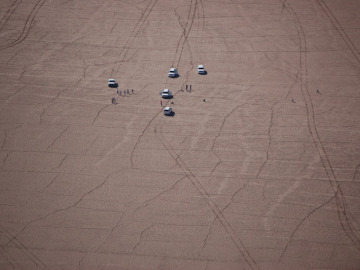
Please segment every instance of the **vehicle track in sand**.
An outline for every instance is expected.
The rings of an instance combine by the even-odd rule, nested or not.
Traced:
[[[17,45],[24,41],[30,32],[31,26],[39,10],[44,4],[47,0],[39,0],[31,10],[19,35],[16,39],[11,41],[7,43],[3,42],[0,46],[0,51]],[[10,242],[26,257],[39,269],[48,269],[44,263],[36,256],[20,241],[16,237],[8,231],[0,224],[0,230],[1,234],[5,236],[8,240]],[[21,3],[21,0],[17,0],[9,7],[4,16],[0,21],[0,33],[4,28],[13,14]],[[13,269],[20,269],[21,267],[15,261],[10,264]],[[3,253],[7,253],[3,246]]]
[[[32,9],[31,9],[30,13],[27,18],[26,17],[25,23],[21,31],[20,30],[20,35],[14,40],[13,40],[6,44],[0,46],[0,50],[3,50],[17,45],[24,41],[27,37],[31,29],[34,20],[41,7],[42,7],[47,0],[39,0],[39,2],[38,0]],[[16,2],[7,10],[9,11],[5,14],[10,14],[6,17],[8,17],[5,21],[1,29],[2,30],[4,26],[7,22],[11,16],[14,11],[15,11],[19,4],[20,3]]]
[[[44,219],[59,212],[67,210],[76,206],[82,199],[84,197],[92,192],[94,190],[90,190],[82,196],[78,202],[71,206],[65,208],[57,209],[41,217],[34,220],[30,221],[15,235],[10,234],[4,227],[0,225],[0,231],[2,235],[7,235],[8,241],[22,252],[27,258],[33,262],[37,269],[48,269],[44,263],[32,253],[30,249],[28,248],[18,239],[21,234],[33,223]],[[120,57],[120,61],[115,62],[121,64],[125,59],[127,54],[131,48],[131,46],[144,25],[147,19],[155,5],[158,0],[150,0],[148,4],[134,27],[121,52]],[[20,43],[25,40],[31,28],[32,23],[41,6],[43,6],[46,0],[39,0],[36,4],[32,9],[30,14],[27,18],[25,24],[19,37],[15,40],[11,42],[0,47],[0,49],[4,49],[12,47]],[[14,11],[10,7],[7,12],[12,14]],[[104,181],[101,185],[105,183],[109,176],[106,176]],[[112,69],[114,73],[116,67]],[[84,258],[87,254],[85,252]],[[16,266],[15,264],[12,266]]]
[[[214,218],[212,222],[209,226],[210,228],[215,221],[218,220],[236,247],[240,255],[251,269],[260,269],[253,257],[224,215],[222,211],[209,194],[193,172],[188,168],[186,164],[169,143],[162,132],[160,126],[160,132],[156,133],[166,150],[174,161],[181,169],[194,186],[200,195],[206,202],[208,206],[214,214]],[[196,16],[198,14],[198,35],[201,34],[200,46],[202,43],[205,25],[205,19],[204,4],[202,0],[191,0],[191,2],[187,16],[186,23],[183,25],[179,16],[179,23],[182,28],[182,34],[178,41],[172,64],[173,65],[179,66],[181,61],[185,45],[189,47],[191,69],[187,73],[185,77],[185,85],[188,80],[189,73],[193,68],[194,64],[192,62],[190,47],[188,40],[189,35],[193,27]],[[238,105],[229,112],[222,121],[224,123],[229,115],[235,111],[240,105]],[[173,94],[175,96],[180,90]]]
[[[1,20],[0,21],[0,33],[6,25],[8,21],[12,15],[15,11],[18,6],[21,2],[23,0],[15,0],[7,10],[5,14]]]
[[[198,0],[191,0],[191,1],[188,12],[186,21],[184,26],[181,22],[181,16],[177,14],[178,18],[180,27],[181,26],[182,30],[182,34],[179,39],[177,43],[176,50],[173,58],[172,65],[174,67],[178,67],[180,63],[182,56],[185,44],[188,42],[188,37],[193,26],[196,13],[198,4]],[[190,63],[192,64],[192,59],[190,59]],[[176,11],[175,9],[175,13],[176,15]]]
[[[36,266],[36,269],[46,270],[48,268],[38,257],[34,255],[32,251],[28,248],[12,234],[5,228],[0,224],[0,234],[5,237],[8,241],[12,243],[12,248],[16,248],[17,249]],[[12,260],[12,261],[8,260],[8,261],[12,267],[12,269],[23,269],[16,260]],[[11,255],[6,251],[5,246],[1,247],[3,253],[7,256],[11,258]]]
[[[139,33],[143,28],[147,20],[158,0],[150,0],[141,14],[140,18],[137,21],[125,43],[120,52],[119,59],[115,61],[109,78],[115,77],[116,73],[117,75],[122,64],[126,61],[126,57]],[[121,142],[116,145],[113,149],[106,153],[103,159],[98,162],[98,164],[102,163],[106,158],[109,155],[115,151],[121,146]],[[132,157],[135,150],[137,143],[135,146],[130,156],[130,160],[132,164]],[[148,122],[148,127],[155,118],[156,118],[157,114]],[[98,113],[97,116],[102,112],[100,111],[104,109],[108,106],[104,106]],[[140,139],[143,134],[139,135],[139,141]],[[143,133],[146,131],[147,127],[145,127]],[[90,66],[86,66],[84,70],[88,68]],[[98,118],[96,116],[93,122]],[[103,64],[99,64],[102,66]]]
[[[196,189],[214,214],[214,220],[218,219],[227,233],[229,235],[241,256],[251,269],[260,269],[250,253],[241,240],[237,235],[223,214],[220,208],[219,208],[203,186],[196,177],[186,165],[184,161],[178,156],[173,148],[163,135],[161,131],[156,133],[164,147],[174,161],[182,170],[186,176],[193,184]],[[199,6],[199,0],[191,0],[186,21],[183,25],[181,22],[181,18],[179,15],[179,23],[182,29],[182,33],[178,41],[174,55],[172,64],[178,66],[181,61],[183,52],[186,44],[190,47],[188,43],[188,38],[193,26],[197,13],[201,18],[201,27],[198,23],[201,32],[204,32],[204,8],[202,0]],[[149,128],[156,118],[162,114],[162,110],[161,110],[151,118],[147,125],[143,130],[134,146],[130,156],[131,168],[134,168],[133,156],[141,139]],[[184,84],[187,83],[187,77],[186,75]],[[173,94],[175,95],[181,90],[179,90]],[[202,11],[197,11],[200,7]]]
[[[189,35],[194,25],[196,18],[198,22],[196,31],[198,35],[201,35],[201,40],[200,47],[202,42],[204,32],[205,22],[205,14],[203,2],[202,0],[191,0],[187,14],[186,21],[182,23],[180,13],[179,15],[176,9],[183,8],[183,6],[175,8],[174,11],[175,16],[178,18],[178,22],[182,30],[182,33],[179,38],[176,47],[171,66],[174,67],[178,67],[180,65],[185,47],[189,48],[188,49],[189,55],[189,62],[191,67],[185,73],[184,80],[182,86],[188,85],[189,76],[190,72],[194,69],[193,54],[189,40]],[[167,78],[164,83],[164,86],[173,85],[169,82],[170,78]],[[174,93],[174,97],[178,93],[181,89],[179,89]],[[196,45],[198,48],[198,41]]]
[[[347,46],[354,56],[356,60],[360,63],[360,52],[359,50],[352,41],[339,22],[336,18],[335,16],[326,3],[322,0],[316,0],[316,1],[321,8],[325,14],[329,19],[340,36]]]
[[[186,176],[191,182],[194,186],[200,195],[206,202],[208,206],[214,214],[214,218],[212,222],[209,226],[211,227],[213,223],[218,219],[221,225],[229,236],[236,247],[241,256],[247,264],[251,269],[260,269],[253,257],[240,238],[236,233],[224,215],[222,211],[219,207],[214,201],[201,183],[194,174],[187,166],[180,156],[178,156],[172,146],[166,140],[166,139],[161,132],[157,132],[158,136],[164,147],[167,151],[176,164],[182,169]]]
[[[145,9],[142,13],[140,17],[132,30],[123,47],[120,53],[119,60],[115,62],[117,64],[112,70],[110,77],[112,77],[116,74],[117,74],[120,68],[122,63],[125,61],[126,57],[128,54],[130,49],[131,49],[134,42],[139,33],[143,28],[147,20],[158,0],[150,0]]]
[[[174,65],[175,61],[177,65],[180,63],[181,57],[184,47],[185,43],[186,43],[194,21],[198,4],[197,4],[199,0],[191,0],[191,1],[185,25],[184,26],[181,22],[181,18],[182,17],[178,16],[179,24],[180,25],[182,29],[182,33],[178,41],[172,63]],[[147,125],[142,132],[138,138],[137,143],[135,144],[130,156],[130,160],[133,168],[133,155],[139,142],[141,138],[149,127],[150,127],[152,123],[156,118],[158,116],[162,113],[162,109],[159,112],[155,114],[153,118],[151,118]],[[168,84],[169,80],[173,80],[169,78],[167,78],[165,84],[166,85]],[[174,98],[176,95],[180,90],[180,89],[173,93]],[[187,84],[187,78],[184,83],[182,84]],[[140,29],[136,31],[138,33]],[[174,12],[175,12],[176,15],[176,9]],[[138,21],[137,26],[139,23]],[[203,9],[203,4],[202,7]],[[204,28],[203,26],[202,29]]]
[[[324,147],[317,129],[314,108],[313,102],[307,84],[307,45],[305,33],[300,20],[297,14],[288,2],[286,0],[282,2],[283,8],[289,13],[297,30],[300,48],[299,49],[300,85],[302,96],[303,96],[306,108],[306,114],[308,129],[315,145],[329,182],[333,190],[337,208],[338,217],[343,230],[356,248],[360,251],[360,238],[357,233],[359,231],[356,222],[350,218],[348,207],[345,196],[342,190],[339,182],[335,174],[334,170],[327,153]],[[293,238],[291,236],[281,255],[279,260],[280,262]],[[297,231],[299,227],[314,211],[313,211],[305,217],[307,218],[301,220],[301,221],[295,229],[292,234]],[[316,210],[320,208],[317,207]]]

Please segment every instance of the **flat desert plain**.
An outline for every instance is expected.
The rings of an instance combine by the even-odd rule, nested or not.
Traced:
[[[63,269],[202,270],[355,269],[360,269],[360,0],[25,0],[1,0],[0,8],[0,269]],[[163,99],[159,93],[167,87],[173,94],[173,99]],[[179,78],[168,78],[170,67],[178,68]],[[198,64],[203,64],[207,72],[204,76],[196,73]],[[118,88],[108,88],[109,77],[118,81]],[[170,105],[175,113],[165,117],[163,108]]]

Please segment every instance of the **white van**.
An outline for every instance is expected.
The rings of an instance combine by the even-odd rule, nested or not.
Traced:
[[[207,73],[206,72],[203,65],[198,65],[197,69],[197,73],[202,75],[203,74]]]
[[[169,99],[173,97],[171,91],[168,89],[164,89],[161,93],[162,98],[167,99]]]
[[[171,107],[165,107],[164,110],[164,115],[166,115],[167,116],[172,114],[172,112],[173,112]]]
[[[118,87],[118,83],[114,80],[116,79],[109,79],[108,82],[108,87],[117,88]]]
[[[178,72],[176,68],[171,68],[169,71],[168,76],[171,78],[175,78],[179,76]]]

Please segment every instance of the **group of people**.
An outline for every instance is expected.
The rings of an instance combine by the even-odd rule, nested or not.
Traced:
[[[118,95],[122,96],[122,94],[123,92],[125,97],[126,94],[130,94],[130,90],[128,89],[124,90],[122,93],[122,90],[118,90],[116,91]],[[116,98],[114,97],[111,98],[111,103],[114,104],[116,104]],[[134,89],[131,89],[131,94],[134,94]]]
[[[127,90],[124,90],[124,95],[129,94],[130,94],[130,90],[129,89],[125,89]],[[122,95],[122,90],[117,90],[117,94]],[[131,89],[131,93],[134,94],[134,89]]]

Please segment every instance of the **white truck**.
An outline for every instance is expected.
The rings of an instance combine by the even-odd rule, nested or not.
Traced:
[[[201,75],[206,74],[206,72],[203,65],[198,65],[197,69],[197,73]]]
[[[173,96],[170,90],[168,89],[164,89],[161,93],[162,98],[167,99],[169,99],[173,97]]]
[[[173,78],[175,78],[179,76],[178,72],[176,68],[170,68],[168,75],[168,77]]]
[[[164,110],[164,115],[167,116],[172,115],[173,112],[171,107],[165,107]]]
[[[118,83],[114,80],[116,79],[109,79],[108,82],[108,87],[115,88],[119,87],[118,86]]]

